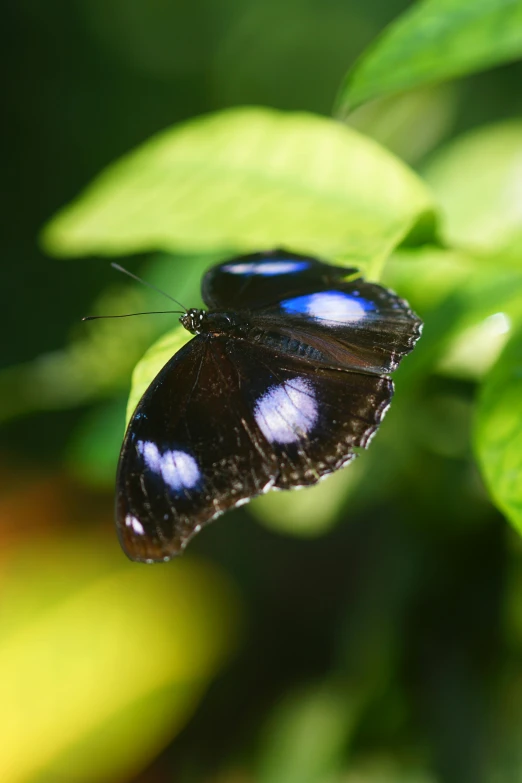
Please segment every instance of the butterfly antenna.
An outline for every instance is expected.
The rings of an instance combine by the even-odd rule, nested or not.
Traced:
[[[130,317],[139,315],[156,314],[163,314],[167,313],[182,314],[186,312],[185,310],[181,311],[150,311],[134,313],[127,314],[113,315],[85,316],[80,320],[84,321],[88,321],[101,319],[108,318],[119,318]]]
[[[152,283],[148,282],[127,270],[120,265],[114,262],[111,262],[111,266],[115,269],[125,274],[148,287],[163,295],[183,308],[183,312],[186,313],[187,309],[183,304],[176,299],[154,285]]]

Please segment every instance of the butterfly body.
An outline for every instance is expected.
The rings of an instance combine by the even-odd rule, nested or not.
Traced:
[[[192,536],[218,515],[266,491],[311,485],[355,458],[357,448],[367,446],[391,401],[394,386],[388,376],[420,336],[421,323],[405,302],[386,289],[362,280],[356,270],[340,268],[282,250],[240,257],[210,269],[203,281],[203,297],[210,310],[189,309],[179,320],[194,336],[163,368],[144,394],[129,424],[121,454],[117,480],[117,525],[123,548],[132,559],[148,562],[167,560],[182,551]]]

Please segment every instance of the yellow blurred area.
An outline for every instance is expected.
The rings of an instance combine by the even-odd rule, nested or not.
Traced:
[[[126,561],[113,536],[63,533],[26,539],[3,553],[0,579],[0,779],[5,783],[38,780],[90,781],[117,780],[136,773],[179,731],[197,706],[207,686],[233,650],[238,638],[239,606],[235,589],[218,567],[188,557],[162,568],[148,568]]]

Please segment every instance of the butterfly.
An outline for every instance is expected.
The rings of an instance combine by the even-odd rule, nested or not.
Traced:
[[[386,288],[363,280],[356,269],[331,265],[320,260],[279,249],[232,258],[209,269],[202,280],[202,297],[209,310],[189,309],[180,318],[182,325],[195,336],[166,363],[147,389],[129,422],[119,459],[116,493],[116,525],[123,549],[132,560],[150,563],[167,560],[181,553],[192,537],[219,515],[267,491],[309,486],[352,461],[358,448],[368,446],[390,404],[394,387],[389,375],[415,346],[423,324],[405,301]]]

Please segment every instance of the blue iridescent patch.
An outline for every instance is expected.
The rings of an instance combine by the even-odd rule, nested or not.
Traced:
[[[282,301],[280,305],[284,312],[291,314],[307,315],[312,318],[331,324],[344,324],[356,322],[364,318],[368,312],[375,311],[374,303],[353,293],[346,293],[338,291],[325,291],[304,295]]]

